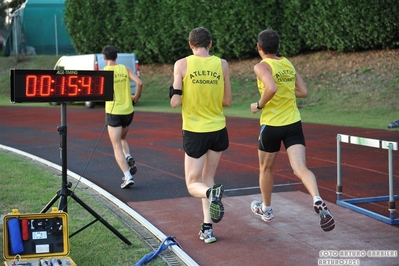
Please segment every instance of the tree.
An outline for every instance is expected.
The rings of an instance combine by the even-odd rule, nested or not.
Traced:
[[[7,8],[9,3],[5,3],[5,0],[0,0],[0,29],[6,28],[6,22],[7,12]]]
[[[14,13],[18,8],[20,8],[22,4],[26,2],[28,0],[11,0],[8,4],[9,8],[11,8],[10,14]]]
[[[22,4],[26,2],[26,0],[14,0],[8,1],[4,0],[0,0],[0,29],[4,29],[8,28],[8,24],[7,17],[18,9]]]

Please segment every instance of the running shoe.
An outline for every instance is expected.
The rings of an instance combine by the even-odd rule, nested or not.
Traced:
[[[217,241],[213,233],[213,229],[211,229],[203,230],[203,225],[201,225],[201,230],[199,232],[199,236],[200,240],[202,240],[206,243],[212,243]]]
[[[212,188],[209,196],[210,208],[210,215],[213,222],[216,223],[220,222],[222,220],[224,213],[224,207],[221,201],[223,195],[224,189],[223,185],[219,184],[215,184]]]
[[[132,176],[133,175],[137,173],[137,168],[135,164],[135,159],[132,157],[130,156],[126,158],[126,160],[130,168],[129,170]]]
[[[326,205],[324,201],[317,201],[314,205],[314,209],[316,213],[320,216],[320,224],[321,228],[325,231],[330,231],[334,229],[335,227],[335,223],[334,219]]]
[[[266,222],[271,222],[274,218],[273,210],[271,209],[268,211],[264,212],[262,209],[262,204],[261,202],[257,200],[253,200],[251,203],[251,209],[254,214],[261,216],[262,220]]]
[[[121,185],[122,190],[124,188],[128,188],[134,185],[134,181],[133,178],[128,179],[124,178],[123,177],[123,181],[124,181]]]

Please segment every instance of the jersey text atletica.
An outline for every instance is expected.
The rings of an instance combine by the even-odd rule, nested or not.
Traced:
[[[220,74],[214,71],[204,70],[200,71],[195,71],[189,74],[190,78],[191,79],[193,84],[207,84],[216,85],[218,84],[218,80],[220,80]],[[213,79],[209,79],[209,77],[211,78],[215,78]],[[199,79],[202,77],[204,79]]]
[[[203,70],[201,71],[195,71],[191,73],[190,74],[190,79],[192,79],[196,77],[205,76],[209,76],[214,78],[218,78],[216,79],[220,80],[220,74],[219,74],[216,72],[207,70]]]
[[[282,70],[275,74],[275,78],[276,78],[278,82],[291,82],[295,81],[295,77],[296,75],[295,71],[289,70]]]

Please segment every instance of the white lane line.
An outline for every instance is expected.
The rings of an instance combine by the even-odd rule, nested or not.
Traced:
[[[224,189],[225,193],[227,191],[238,191],[247,190],[258,189],[261,187],[257,186],[255,186],[253,187],[236,188],[232,189]],[[293,183],[279,184],[277,184],[272,187],[280,187],[296,185],[302,185],[302,182],[297,182]]]

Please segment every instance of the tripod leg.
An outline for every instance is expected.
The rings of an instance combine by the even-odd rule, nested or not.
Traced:
[[[59,190],[56,194],[50,201],[40,212],[41,213],[46,213],[54,204],[59,198],[61,194],[61,190]]]
[[[85,203],[72,192],[73,191],[67,190],[69,191],[69,195],[78,203],[98,220],[111,231],[123,241],[127,244],[129,245],[133,244],[130,241],[121,234],[106,221],[97,213],[92,209]]]
[[[131,245],[132,243],[122,235],[114,228],[99,215],[86,204],[75,195],[69,188],[71,184],[67,182],[67,149],[66,145],[67,141],[67,134],[66,111],[66,104],[64,101],[61,105],[61,121],[62,125],[57,127],[57,131],[59,132],[61,140],[60,151],[61,149],[62,167],[62,190],[58,191],[56,196],[43,208],[42,213],[45,212],[61,197],[59,204],[59,209],[67,213],[67,197],[70,196],[104,225],[128,245]],[[78,232],[82,231],[87,226],[78,231]],[[94,223],[93,221],[90,225]]]

